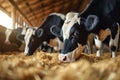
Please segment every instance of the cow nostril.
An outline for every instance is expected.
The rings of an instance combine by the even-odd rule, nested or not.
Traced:
[[[63,59],[64,62],[67,58],[66,55]]]

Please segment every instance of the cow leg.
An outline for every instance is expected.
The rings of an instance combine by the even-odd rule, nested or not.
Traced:
[[[91,54],[92,52],[92,48],[90,43],[88,39],[87,44],[85,50],[86,53]]]
[[[12,30],[10,29],[6,29],[5,34],[6,38],[5,36],[5,43],[7,44],[11,44],[10,39],[9,41],[10,37],[11,33],[12,35]]]
[[[109,45],[111,49],[111,54],[113,59],[116,55],[117,49],[118,48],[119,34],[119,24],[115,24],[112,26],[111,33],[111,37]]]
[[[100,57],[101,53],[102,49],[101,51],[102,47],[102,41],[100,40],[99,39],[97,35],[95,35],[95,39],[94,37],[95,43],[97,50],[96,56],[99,57]]]
[[[86,47],[85,49],[85,53],[91,54],[92,52],[93,54],[93,44],[94,36],[91,32],[91,34],[89,34]]]

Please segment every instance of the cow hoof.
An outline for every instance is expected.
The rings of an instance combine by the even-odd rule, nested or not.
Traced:
[[[116,57],[116,53],[114,52],[112,52],[112,58],[115,58]]]

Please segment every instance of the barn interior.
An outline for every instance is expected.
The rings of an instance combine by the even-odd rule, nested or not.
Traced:
[[[28,27],[39,27],[42,23],[43,21],[49,14],[54,12],[66,14],[71,11],[81,13],[86,7],[90,0],[0,0],[0,11],[1,11],[8,15],[11,19],[11,24],[8,26],[3,25],[0,23],[0,76],[0,80],[68,80],[66,79],[73,80],[120,80],[120,76],[119,78],[120,72],[120,54],[119,50],[116,58],[111,58],[111,55],[109,51],[105,52],[100,56],[102,57],[96,57],[95,51],[93,54],[89,54],[83,53],[80,55],[79,59],[74,62],[70,63],[64,63],[59,61],[58,58],[58,53],[52,52],[54,53],[45,52],[41,51],[37,51],[31,56],[25,56],[17,44],[17,42],[15,38],[15,34],[10,35],[11,39],[11,44],[6,44],[4,43],[5,39],[5,32],[6,28],[15,29],[21,27],[21,28]],[[0,19],[0,21],[4,21],[6,24],[9,23],[6,19]]]

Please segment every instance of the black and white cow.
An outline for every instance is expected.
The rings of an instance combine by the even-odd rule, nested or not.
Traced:
[[[16,29],[6,29],[5,32],[5,44],[11,45],[10,36],[11,38],[12,32],[14,34],[16,39],[19,43],[17,43],[18,46],[20,51],[23,51],[24,49],[24,37],[26,32],[28,28],[29,27],[25,27],[23,28],[20,27]],[[12,40],[12,42],[13,42],[13,41]]]
[[[20,27],[16,29],[8,29],[8,27],[5,31],[5,35],[6,35],[5,39],[5,43],[10,44],[11,44],[10,40],[9,40],[12,33],[14,33],[16,35],[16,39],[20,41],[21,43],[24,39],[24,36],[26,32],[27,28],[26,27],[22,28]]]
[[[25,37],[20,37],[19,39],[19,35],[26,35],[24,34],[26,33],[23,34],[23,30],[25,30],[23,28],[11,29],[6,28],[5,33],[5,44],[11,44],[10,37],[13,33],[14,34],[16,38],[16,41],[17,39],[19,43],[16,44],[20,47],[24,38]],[[22,33],[22,34],[21,34],[21,33]]]
[[[26,47],[24,46],[29,45],[26,42],[27,39],[25,38],[25,41],[24,38],[25,36],[27,36],[27,38],[29,38],[29,36],[33,35],[31,33],[33,33],[38,27],[23,27],[22,29],[21,27],[18,28],[17,29],[7,29],[5,30],[5,41],[4,42],[5,42],[5,44],[7,44],[7,45],[11,45],[13,42],[15,43],[15,42],[10,40],[11,39],[11,35],[14,34],[17,41],[18,41],[16,44],[18,45],[20,51],[24,51],[24,50]],[[47,42],[45,42],[41,44],[39,50],[41,50],[46,52],[53,52],[54,50],[53,47],[49,46],[49,44]],[[12,42],[12,43],[11,42]],[[18,43],[19,42],[19,43]],[[26,44],[25,43],[26,43]]]
[[[9,29],[5,27],[0,25],[0,38],[1,38],[1,42],[0,42],[0,50],[1,52],[6,52],[6,51],[14,51],[15,50],[15,51],[18,51],[21,44],[21,42],[16,37],[17,34],[14,33],[14,31],[15,29]],[[16,46],[16,47],[15,46]],[[14,48],[15,47],[15,48]]]
[[[34,52],[39,46],[39,45],[43,43],[43,41],[47,41],[45,42],[49,43],[50,39],[53,39],[57,37],[50,32],[52,31],[50,31],[52,27],[55,27],[62,28],[63,22],[64,24],[65,16],[63,14],[57,13],[51,13],[44,21],[42,24],[35,32],[31,33],[33,35],[29,36],[30,37],[25,40],[28,42],[26,42],[28,45],[27,44],[24,52],[25,55],[32,55]],[[62,42],[62,36],[59,36],[59,38]]]
[[[119,32],[120,14],[120,0],[92,0],[91,2],[86,9],[81,13],[83,14],[78,14],[74,15],[74,17],[70,20],[66,20],[62,28],[62,32],[64,41],[63,47],[61,53],[60,55],[59,53],[59,60],[64,62],[68,62],[75,61],[76,58],[78,58],[83,49],[87,42],[88,36],[90,33],[94,33],[96,35],[95,38],[95,45],[96,45],[98,50],[97,51],[97,56],[99,57],[101,53],[102,42],[108,45],[110,47],[113,59],[116,55],[116,53],[118,46]],[[75,51],[79,49],[77,48],[81,48],[80,49],[78,52]],[[70,14],[69,12],[68,14]]]

